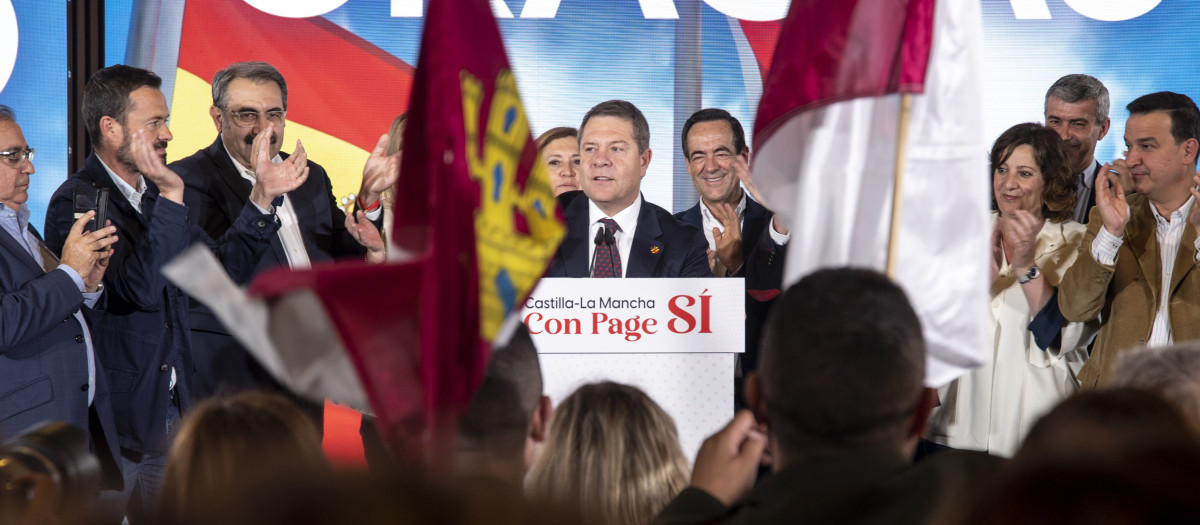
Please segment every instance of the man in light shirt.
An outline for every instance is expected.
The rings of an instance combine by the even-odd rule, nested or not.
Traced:
[[[724,109],[708,108],[695,113],[683,124],[682,145],[689,173],[701,199],[695,206],[675,215],[680,220],[701,228],[708,242],[709,265],[715,275],[721,277],[744,277],[746,292],[746,352],[740,355],[742,373],[756,369],[758,342],[773,300],[781,291],[786,249],[790,234],[778,216],[763,206],[748,169],[750,154],[741,123]]]
[[[585,116],[580,127],[580,185],[583,192],[567,192],[559,197],[567,225],[567,233],[547,271],[549,277],[712,277],[706,257],[707,243],[698,228],[680,221],[662,208],[645,201],[640,192],[640,184],[652,159],[648,123],[639,109],[628,101],[610,100],[596,105]]]
[[[98,355],[108,379],[119,440],[125,491],[113,497],[133,524],[155,522],[154,509],[171,441],[182,414],[200,397],[190,386],[193,363],[188,327],[187,297],[164,277],[160,268],[190,245],[203,242],[214,251],[234,280],[245,281],[266,250],[278,226],[273,216],[245,205],[234,227],[216,243],[201,228],[187,223],[188,215],[196,212],[184,205],[184,181],[164,165],[167,142],[173,138],[168,126],[169,112],[158,75],[143,69],[117,64],[94,73],[85,88],[81,111],[93,150],[80,169],[56,190],[49,204],[46,221],[47,245],[56,250],[63,246],[75,221],[76,196],[107,189],[107,215],[120,237],[103,280],[107,293],[106,309],[92,324]],[[302,161],[272,166],[253,190],[255,200],[266,203],[304,181],[307,172]]]
[[[1126,163],[1131,173],[1135,194],[1125,199],[1123,185],[1112,175],[1097,178],[1096,200],[1077,262],[1068,270],[1059,288],[1059,305],[1064,316],[1071,321],[1088,321],[1098,317],[1104,322],[1089,359],[1078,375],[1085,389],[1108,382],[1116,354],[1135,346],[1160,346],[1200,338],[1200,271],[1196,271],[1200,228],[1200,209],[1195,204],[1200,175],[1195,173],[1200,133],[1200,112],[1189,96],[1161,91],[1137,98],[1126,107],[1131,112],[1125,127]],[[1099,173],[1109,174],[1107,165]]]
[[[357,241],[360,230],[375,230],[383,212],[378,200],[383,189],[396,182],[399,156],[384,157],[387,135],[383,136],[364,167],[363,186],[359,193],[360,212],[349,220],[335,202],[331,182],[324,168],[314,162],[306,162],[309,177],[298,187],[265,204],[253,200],[251,188],[265,169],[307,157],[299,140],[290,155],[282,152],[288,103],[286,79],[275,67],[264,62],[239,62],[215,73],[212,84],[213,104],[208,111],[219,134],[211,145],[170,165],[186,183],[185,202],[193,212],[188,218],[215,239],[227,234],[242,209],[250,204],[275,215],[282,224],[251,275],[280,266],[302,269],[318,262],[342,258],[362,259],[367,254],[382,260],[383,246],[376,234],[370,251]],[[220,391],[264,388],[277,391],[285,391],[249,354],[209,309],[195,301],[191,306],[191,332],[196,363],[195,388],[206,395]],[[308,404],[307,409],[320,427],[322,407]],[[267,151],[261,160],[257,152]]]

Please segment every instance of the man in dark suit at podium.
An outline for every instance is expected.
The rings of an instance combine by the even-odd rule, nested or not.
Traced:
[[[641,196],[640,185],[651,159],[648,123],[636,106],[624,100],[611,100],[597,105],[588,112],[580,127],[581,185],[583,196],[565,194],[559,200],[565,204],[563,214],[567,224],[567,235],[558,249],[547,273],[549,277],[712,277],[706,256],[707,242],[699,228],[680,221],[662,208],[647,202]]]

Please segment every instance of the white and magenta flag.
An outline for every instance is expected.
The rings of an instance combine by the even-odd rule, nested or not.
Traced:
[[[906,290],[922,321],[929,352],[926,385],[941,386],[986,360],[986,342],[990,189],[983,132],[981,15],[979,2],[955,0],[793,0],[779,38],[756,118],[753,169],[758,187],[794,233],[787,257],[786,285],[822,267],[853,266],[886,269],[889,247],[894,251],[893,277]],[[901,124],[901,94],[912,94],[912,108],[907,124]],[[896,235],[892,234],[893,193],[900,191]]]

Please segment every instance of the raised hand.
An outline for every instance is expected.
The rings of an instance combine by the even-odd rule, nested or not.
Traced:
[[[1112,165],[1112,169],[1125,192],[1125,196],[1133,192],[1133,180],[1131,171],[1127,166],[1124,158],[1113,160]]]
[[[274,131],[274,124],[270,124],[256,138],[254,142],[255,154],[252,162],[256,180],[250,196],[252,200],[262,209],[268,209],[275,198],[299,187],[308,177],[307,155],[300,141],[297,140],[295,150],[287,159],[277,164],[271,162],[270,149],[270,138]]]
[[[1112,179],[1117,178],[1110,172],[1111,165],[1107,164],[1100,169],[1095,182],[1096,206],[1100,211],[1100,215],[1105,229],[1114,236],[1122,237],[1125,226],[1128,222],[1130,215],[1129,207],[1125,199],[1125,190],[1121,182]]]
[[[379,230],[372,222],[367,220],[364,211],[360,210],[355,213],[346,215],[345,226],[352,237],[361,245],[369,249],[365,260],[370,263],[382,263],[386,258],[386,247]]]
[[[709,209],[724,228],[724,234],[715,226],[712,231],[716,247],[716,259],[731,273],[736,273],[743,263],[742,250],[742,240],[740,234],[740,222],[734,207],[726,203],[720,203]],[[721,277],[725,275],[717,275]]]
[[[363,172],[362,185],[359,194],[360,201],[368,206],[379,200],[382,192],[394,185],[398,179],[399,174],[402,151],[389,156],[385,155],[389,136],[385,133],[380,138],[364,165]]]
[[[84,226],[95,215],[95,211],[88,211],[73,224],[64,243],[60,262],[74,269],[84,280],[86,292],[93,292],[97,290],[102,279],[110,257],[113,252],[112,246],[119,238],[115,235],[116,229],[109,223],[105,227],[93,232],[83,233]]]
[[[1012,251],[1010,263],[1015,272],[1023,273],[1034,265],[1036,238],[1045,221],[1036,217],[1024,210],[1014,210],[1013,212],[1002,215],[998,221],[999,229],[1005,246]]]
[[[162,196],[179,204],[183,203],[184,182],[176,173],[166,167],[161,156],[155,151],[157,138],[150,135],[143,129],[139,129],[132,136],[130,150],[138,169],[138,171],[157,186]]]
[[[754,200],[768,209],[773,215],[773,225],[776,232],[783,235],[787,235],[789,231],[778,215],[768,206],[754,183],[749,167],[744,157],[740,155],[735,155],[730,167]]]
[[[692,476],[692,485],[710,494],[727,506],[732,505],[751,490],[767,441],[766,435],[757,426],[750,410],[740,410],[728,425],[705,440],[697,454]]]

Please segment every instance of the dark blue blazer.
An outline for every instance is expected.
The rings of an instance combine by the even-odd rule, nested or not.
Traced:
[[[160,268],[192,244],[201,241],[214,250],[234,280],[245,280],[269,246],[268,241],[279,227],[273,217],[249,208],[239,217],[238,228],[216,244],[202,229],[187,224],[188,207],[160,198],[158,188],[148,179],[139,214],[118,189],[94,153],[87,158],[82,169],[65,181],[51,197],[46,220],[47,244],[56,251],[60,250],[74,221],[72,198],[77,189],[109,188],[108,217],[117,229],[118,242],[114,246],[115,252],[103,279],[107,296],[106,309],[89,317],[97,352],[107,375],[121,447],[141,453],[162,454],[169,449],[164,430],[169,401],[170,369],[175,368],[182,411],[198,398],[188,384],[194,369],[188,327],[187,296],[164,277]]]
[[[89,425],[87,352],[80,325],[72,315],[83,306],[84,298],[67,272],[55,270],[47,273],[9,233],[0,230],[0,440],[5,440],[42,421],[62,421],[89,432],[97,430]],[[115,466],[118,459],[116,427],[113,417],[108,387],[101,363],[97,363],[96,383],[93,403],[107,447],[96,450],[98,456],[108,455],[100,463]],[[105,469],[106,486],[121,488],[120,472]],[[99,444],[99,436],[93,436],[94,443]]]
[[[698,228],[678,220],[664,209],[647,201],[643,198],[625,277],[712,277],[707,260],[707,242],[702,232]],[[559,200],[566,203],[563,212],[567,225],[567,234],[556,252],[546,276],[551,277],[588,277],[590,264],[589,249],[593,239],[589,238],[589,200],[580,192],[568,192],[574,194]]]
[[[244,208],[248,206],[252,184],[239,174],[218,136],[210,146],[171,164],[171,168],[182,177],[186,185],[185,202],[193,212],[188,220],[216,239],[226,233]],[[227,387],[234,390],[265,387],[276,391],[281,388],[230,333],[208,308],[194,300],[190,307],[192,318],[191,327],[197,368],[196,387],[208,395]],[[331,181],[323,167],[309,160],[309,177],[302,185],[288,195],[294,209],[309,258],[314,263],[345,257],[362,258],[367,252],[344,228],[345,215],[334,199]],[[246,279],[238,283],[248,282],[256,275],[268,269],[287,265],[287,257],[283,246],[277,235],[271,235],[269,249]]]
[[[774,300],[781,290],[787,247],[774,242],[769,230],[773,216],[771,212],[751,198],[747,198],[747,204],[742,223],[742,240],[743,266],[736,275],[745,277],[746,296],[746,351],[742,359],[743,372],[756,370],[758,349],[763,327]],[[704,227],[699,201],[692,208],[675,215],[681,220],[700,228]]]

